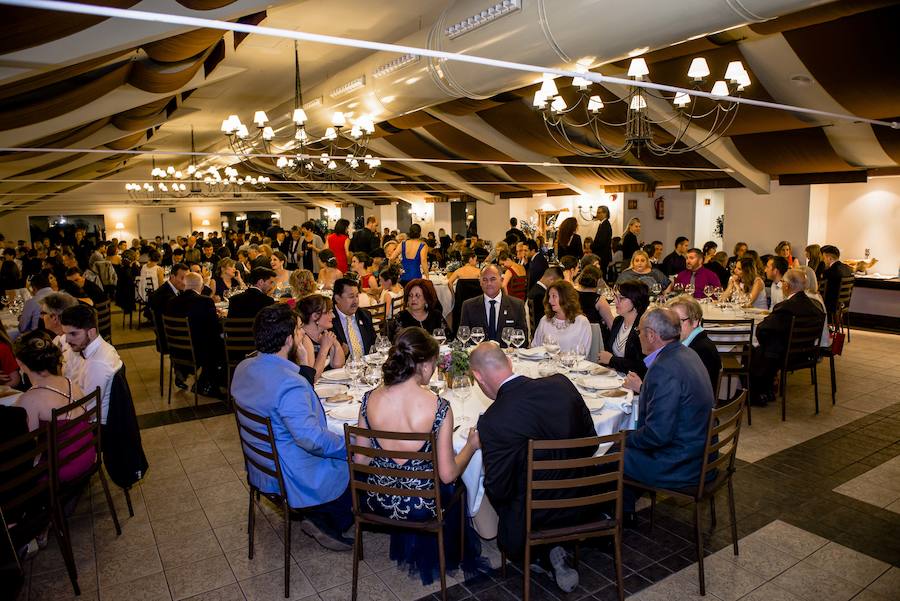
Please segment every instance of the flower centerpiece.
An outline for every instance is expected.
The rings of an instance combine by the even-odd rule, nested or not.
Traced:
[[[461,378],[467,379],[467,385],[471,384],[470,377],[469,354],[465,349],[459,348],[452,348],[449,352],[445,353],[440,357],[439,368],[447,383],[448,388],[454,388],[454,382]]]

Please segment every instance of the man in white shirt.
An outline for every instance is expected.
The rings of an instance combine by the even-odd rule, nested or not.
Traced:
[[[114,375],[122,366],[122,362],[115,348],[99,336],[96,310],[91,307],[80,304],[64,310],[60,317],[60,321],[65,332],[66,339],[73,353],[80,355],[81,359],[75,366],[73,377],[83,391],[87,394],[99,387],[101,395],[101,423],[106,424],[109,406],[111,385]]]
[[[485,334],[485,340],[492,340],[501,345],[501,331],[506,327],[528,331],[525,315],[524,303],[517,298],[502,293],[501,283],[502,279],[498,268],[494,265],[488,265],[482,271],[480,281],[483,294],[465,301],[462,307],[460,325],[471,327],[483,327]]]
[[[770,294],[770,304],[770,309],[785,299],[782,284],[782,278],[789,268],[787,261],[784,257],[774,255],[769,258],[765,267],[765,273],[767,278],[771,281]]]

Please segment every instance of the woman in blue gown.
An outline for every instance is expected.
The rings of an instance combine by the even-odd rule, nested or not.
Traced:
[[[453,413],[448,401],[435,395],[425,387],[432,377],[438,357],[438,342],[421,327],[405,328],[398,336],[383,367],[384,385],[367,393],[362,399],[359,426],[384,431],[435,434],[442,509],[453,495],[457,480],[480,445],[476,429],[470,429],[464,446],[457,455],[452,451]],[[391,534],[390,557],[400,565],[408,568],[411,575],[418,574],[424,584],[429,584],[439,577],[437,536],[397,530]],[[444,546],[447,570],[452,571],[462,567],[465,574],[470,575],[489,569],[487,561],[481,557],[480,540],[466,519],[465,551],[461,562],[459,545],[460,511],[465,511],[465,496],[445,512]],[[387,518],[414,521],[434,520],[436,510],[434,500],[368,492],[360,500],[367,510]],[[389,450],[431,452],[430,442],[389,440],[383,448],[381,440],[358,440],[358,444]],[[414,472],[429,471],[434,468],[430,460],[396,460],[389,458],[373,459],[371,465]],[[433,481],[414,478],[398,480],[392,477],[368,475],[369,484],[420,490],[432,487]],[[365,464],[369,459],[358,455],[354,460]]]

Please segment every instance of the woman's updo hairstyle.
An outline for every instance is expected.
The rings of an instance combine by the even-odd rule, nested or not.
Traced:
[[[41,372],[46,371],[53,375],[58,375],[62,361],[62,352],[54,343],[50,336],[42,330],[34,330],[18,338],[14,344],[14,354],[28,369],[34,372]]]
[[[327,267],[334,268],[337,266],[337,260],[334,252],[328,249],[323,249],[319,254],[320,261],[326,265]]]
[[[295,309],[301,321],[304,325],[308,325],[314,316],[330,312],[332,309],[332,300],[320,294],[310,294],[296,301]]]
[[[383,366],[383,377],[385,385],[392,385],[404,382],[413,376],[418,366],[426,362],[438,358],[439,346],[436,340],[425,330],[419,327],[410,327],[401,330],[389,352],[388,357]]]

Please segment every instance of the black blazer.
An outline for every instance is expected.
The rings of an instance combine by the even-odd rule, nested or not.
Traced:
[[[207,296],[203,296],[192,290],[186,290],[181,294],[171,299],[166,306],[164,315],[175,317],[187,317],[191,334],[194,352],[199,364],[205,367],[210,367],[224,360],[224,344],[221,335],[222,331],[213,299]]]
[[[514,378],[500,387],[495,402],[489,406],[477,423],[481,439],[485,472],[485,491],[499,517],[498,541],[500,549],[514,557],[519,557],[524,549],[527,449],[529,440],[548,440],[596,436],[591,416],[581,396],[568,378],[559,374],[544,378],[534,379],[522,376]],[[538,528],[556,524],[570,526],[584,521],[585,514],[596,516],[596,507],[583,509],[534,512],[533,527]],[[591,455],[595,449],[584,448],[573,451],[558,451],[540,459],[564,459]],[[583,470],[562,470],[553,473],[556,479],[584,476]],[[563,490],[545,498],[564,498],[571,495],[571,491]]]
[[[581,237],[577,234],[573,234],[567,245],[557,247],[557,259],[561,258],[565,256],[572,256],[579,259],[583,256],[584,252]]]
[[[537,252],[530,260],[527,267],[528,284],[529,290],[533,289],[536,284],[543,276],[548,266],[547,258],[543,252]]]
[[[800,319],[816,319],[820,320],[820,326],[824,326],[825,314],[817,303],[813,301],[803,292],[798,292],[773,307],[771,313],[757,326],[756,335],[759,342],[759,349],[763,356],[772,359],[782,359],[786,354],[792,317]]]
[[[640,249],[640,245],[635,234],[629,231],[623,235],[621,245],[622,254],[622,259],[627,267],[630,263],[631,258],[634,252]]]
[[[674,251],[663,259],[661,266],[661,271],[667,275],[673,276],[678,274],[686,269],[686,259]]]
[[[374,250],[380,246],[378,238],[372,231],[367,228],[363,228],[354,232],[350,242],[349,250],[352,252],[364,252],[371,255]]]
[[[598,226],[593,240],[591,246],[591,251],[600,258],[601,268],[602,273],[605,273],[607,267],[611,261],[612,257],[611,245],[612,235],[612,230],[611,225],[608,219],[604,219]]]
[[[257,288],[251,286],[241,293],[229,298],[228,318],[255,318],[259,311],[275,302],[273,298],[267,295]]]
[[[369,354],[370,350],[375,343],[376,333],[373,324],[371,315],[366,309],[358,308],[354,317],[360,330],[364,352],[364,354]],[[338,309],[334,306],[333,311],[333,322],[332,329],[338,341],[343,345],[349,346],[344,330],[346,323],[344,315],[340,313]]]
[[[824,300],[827,311],[830,314],[834,313],[837,309],[838,300],[841,286],[841,282],[843,278],[854,274],[847,264],[837,261],[823,272],[823,277],[826,282],[826,287],[824,293]]]
[[[705,331],[698,334],[690,343],[689,348],[695,351],[700,358],[709,375],[714,396],[717,396],[718,379],[722,366],[721,358],[715,345],[709,338]]]
[[[504,327],[511,327],[528,332],[528,327],[525,317],[525,311],[524,302],[514,297],[501,293],[501,297],[495,333],[493,337],[489,337],[487,313],[485,309],[485,298],[483,294],[465,301],[462,308],[460,326],[483,327],[485,331],[485,340],[491,339],[503,346],[500,336]]]
[[[632,371],[642,378],[647,370],[646,366],[643,361],[645,356],[642,352],[637,325],[638,321],[636,321],[628,336],[623,357],[614,356],[610,359],[609,366],[618,371],[626,373]],[[620,330],[624,323],[624,317],[617,315],[610,329],[608,338],[604,341],[606,350],[612,352],[613,345]]]
[[[157,347],[160,352],[168,352],[163,325],[162,316],[169,300],[176,297],[177,293],[173,288],[170,282],[166,281],[149,296],[147,304],[150,310],[157,336]]]

